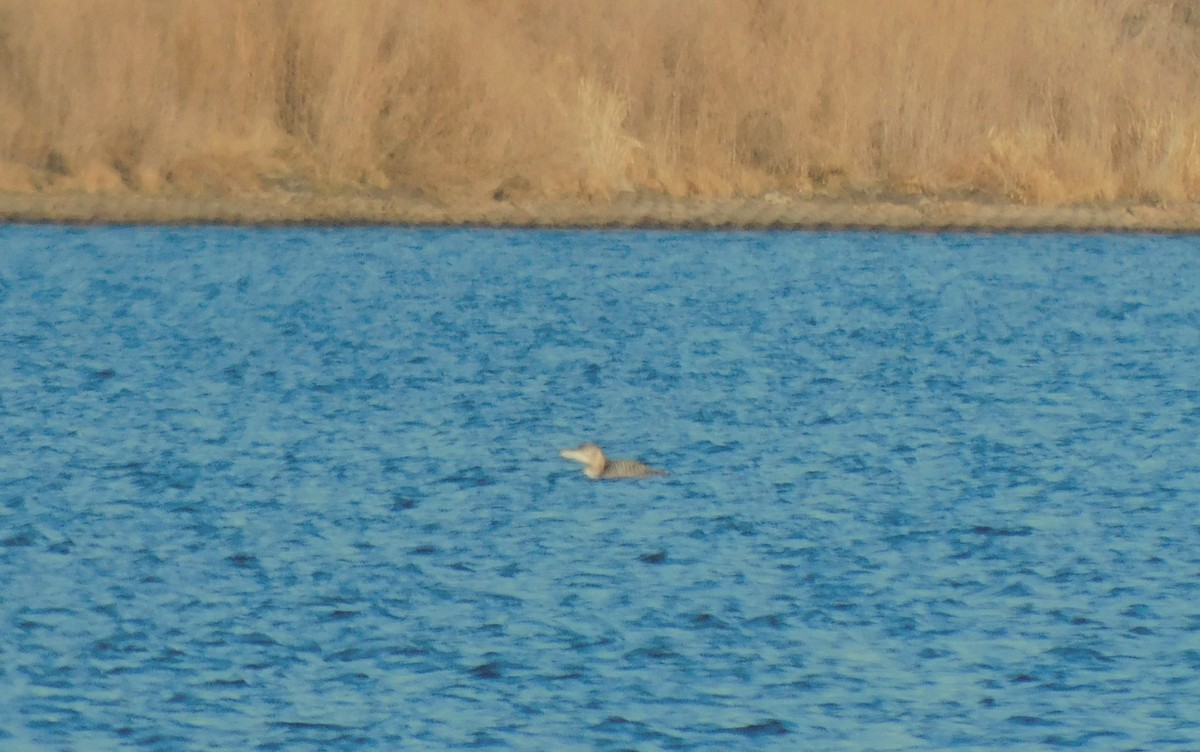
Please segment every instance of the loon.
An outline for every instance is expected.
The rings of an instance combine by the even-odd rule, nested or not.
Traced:
[[[599,446],[591,443],[585,443],[574,449],[564,449],[559,453],[563,458],[580,462],[584,464],[583,474],[591,479],[641,478],[668,475],[666,471],[650,467],[638,461],[629,459],[607,460]]]

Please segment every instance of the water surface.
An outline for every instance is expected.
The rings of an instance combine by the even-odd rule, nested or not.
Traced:
[[[1200,266],[1193,237],[714,234],[361,230],[88,229],[0,227],[0,749],[684,749],[1194,749],[1200,746],[1200,459]],[[590,483],[556,451],[586,440],[671,470],[667,480]]]

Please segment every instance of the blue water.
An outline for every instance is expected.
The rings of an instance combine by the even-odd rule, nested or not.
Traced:
[[[1200,252],[1195,238],[829,234],[708,234],[363,230],[87,229],[4,226],[0,241],[0,750],[680,749],[685,750],[1200,749]],[[585,440],[671,470],[668,479],[591,483],[556,452]]]

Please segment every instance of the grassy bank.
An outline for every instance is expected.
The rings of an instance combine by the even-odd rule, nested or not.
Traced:
[[[632,190],[674,197],[959,195],[1040,204],[1117,201],[1165,203],[1200,200],[1200,0],[607,0],[603,2],[524,0],[0,0],[0,191],[232,196],[277,191],[408,197],[435,201],[608,199]]]

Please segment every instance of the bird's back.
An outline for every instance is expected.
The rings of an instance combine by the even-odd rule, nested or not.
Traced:
[[[600,477],[606,479],[651,477],[668,475],[665,471],[650,467],[639,461],[626,459],[619,459],[607,461]]]

